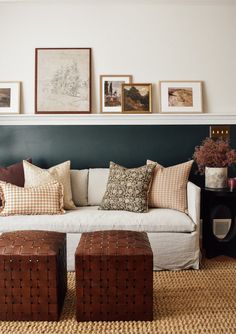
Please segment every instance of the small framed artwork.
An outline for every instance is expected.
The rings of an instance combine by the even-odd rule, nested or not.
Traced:
[[[91,48],[37,48],[35,51],[35,113],[42,114],[66,114],[91,113]]]
[[[101,75],[100,78],[100,109],[102,113],[121,113],[122,111],[122,101],[121,103],[122,95],[122,84],[127,84],[132,82],[132,76],[130,75]]]
[[[149,83],[132,83],[130,84],[123,84],[122,87],[122,112],[125,113],[151,113],[152,111],[152,85]]]
[[[15,114],[20,113],[20,82],[0,82],[0,113],[3,114]]]
[[[160,111],[163,113],[202,113],[202,81],[160,81]]]

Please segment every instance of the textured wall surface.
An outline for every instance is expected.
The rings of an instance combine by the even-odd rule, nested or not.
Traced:
[[[132,74],[135,82],[153,82],[153,111],[158,112],[159,97],[157,84],[159,80],[204,80],[204,108],[205,112],[222,114],[235,113],[236,107],[236,68],[235,64],[236,52],[236,1],[194,0],[128,0],[112,1],[104,0],[38,1],[29,0],[25,1],[0,1],[0,21],[1,41],[0,64],[1,81],[22,81],[21,111],[31,115],[34,111],[34,49],[38,47],[92,47],[92,64],[93,112],[99,112],[99,74]]]

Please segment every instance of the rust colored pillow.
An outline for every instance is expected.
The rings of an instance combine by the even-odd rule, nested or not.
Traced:
[[[23,161],[16,163],[7,167],[0,167],[0,181],[2,181],[13,184],[20,187],[24,187],[24,176]],[[28,162],[32,162],[32,159],[27,159]],[[0,201],[0,207],[2,204],[0,199]]]
[[[16,185],[20,187],[23,187],[24,185],[24,176],[23,161],[16,163],[7,167],[0,167],[0,180],[2,181]],[[32,162],[32,159],[27,159],[28,162]]]

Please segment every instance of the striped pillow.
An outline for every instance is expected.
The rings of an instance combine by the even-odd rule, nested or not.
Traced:
[[[165,168],[159,164],[155,167],[151,188],[149,194],[149,207],[167,208],[174,209],[183,212],[187,212],[187,184],[189,176],[193,161],[188,161],[188,162]],[[153,163],[153,161],[147,160],[147,164]]]
[[[23,188],[1,181],[0,182],[0,197],[2,201],[2,207],[0,207],[0,216],[19,215],[46,215],[61,214],[65,212],[63,209],[63,186],[59,183],[55,181],[38,187],[33,187]]]

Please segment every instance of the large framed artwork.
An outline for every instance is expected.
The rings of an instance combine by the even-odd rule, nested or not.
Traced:
[[[0,82],[0,113],[3,114],[15,114],[20,113],[20,82]]]
[[[66,114],[87,113],[91,113],[91,48],[37,48],[35,51],[35,113],[40,114]]]
[[[202,112],[202,81],[160,81],[160,111],[163,113],[198,113]]]
[[[121,103],[122,95],[122,84],[129,83],[133,80],[131,75],[101,75],[100,78],[100,111],[103,113],[121,113],[122,111],[122,101]]]
[[[151,113],[152,111],[152,85],[149,83],[133,83],[129,84],[122,84],[122,112],[125,113]]]

